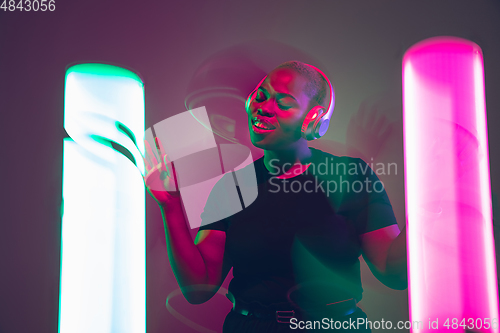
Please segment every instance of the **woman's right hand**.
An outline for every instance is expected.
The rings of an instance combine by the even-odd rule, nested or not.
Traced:
[[[177,186],[175,170],[172,162],[168,160],[167,156],[159,139],[155,138],[156,147],[161,157],[159,162],[151,149],[151,147],[145,139],[146,154],[144,158],[143,157],[146,169],[146,175],[143,177],[146,188],[150,194],[160,206],[165,206],[174,202],[178,203],[180,199],[180,193]]]

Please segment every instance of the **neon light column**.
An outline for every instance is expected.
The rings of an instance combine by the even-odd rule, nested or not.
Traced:
[[[142,159],[134,143],[142,143],[144,135],[144,93],[142,81],[134,73],[118,67],[101,64],[80,64],[67,69],[65,88],[65,113],[64,126],[71,139],[64,139],[63,180],[62,255],[61,268],[59,323],[59,333],[95,333],[124,332],[137,333],[146,331],[145,236],[145,195],[143,182],[134,162],[143,171]],[[143,143],[137,146],[143,151]]]
[[[494,243],[493,238],[491,201],[482,52],[477,45],[467,40],[451,37],[437,37],[422,41],[409,49],[403,59],[404,148],[405,154],[406,210],[407,219],[409,266],[410,320],[422,321],[423,328],[418,329],[414,326],[411,332],[498,332],[498,297]]]

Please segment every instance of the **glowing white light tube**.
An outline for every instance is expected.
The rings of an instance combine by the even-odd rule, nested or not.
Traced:
[[[142,81],[134,73],[118,67],[101,64],[81,64],[69,68],[66,75],[65,94],[65,112],[64,127],[72,139],[64,139],[63,174],[63,202],[59,328],[59,333],[141,333],[146,331],[145,201],[144,185],[138,167],[142,170],[142,160],[134,142],[143,152],[144,122],[144,93]]]

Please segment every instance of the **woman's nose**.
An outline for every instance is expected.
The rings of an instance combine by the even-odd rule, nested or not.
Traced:
[[[272,112],[270,112],[267,108],[259,107],[257,110],[257,114],[262,116],[271,117],[273,116]]]

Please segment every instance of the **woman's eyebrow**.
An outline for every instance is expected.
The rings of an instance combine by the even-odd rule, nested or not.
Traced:
[[[278,93],[280,92],[276,93],[277,98],[279,99],[287,97],[289,97],[297,101],[295,97],[293,95],[286,93]],[[267,90],[262,85],[261,87],[260,85],[259,90],[261,90],[267,94],[269,94]]]
[[[295,100],[296,101],[297,101],[295,97],[293,95],[285,93],[278,93],[276,94],[278,98],[290,97],[291,98]]]

